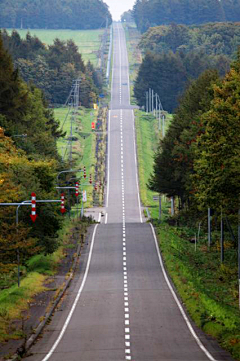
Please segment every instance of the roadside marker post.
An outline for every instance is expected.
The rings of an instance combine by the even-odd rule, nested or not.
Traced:
[[[75,194],[77,198],[77,219],[78,217],[78,211],[79,197],[79,184],[80,183],[76,182],[76,190]]]
[[[37,217],[36,210],[36,195],[37,194],[33,193],[31,195],[31,214],[30,216],[33,222],[35,222]]]
[[[63,192],[61,195],[61,210],[60,210],[63,215],[66,211],[65,204],[65,195]]]
[[[75,194],[77,198],[79,195],[79,184],[77,181],[75,186],[76,188]]]
[[[35,221],[37,216],[36,213],[36,203],[59,203],[63,201],[61,200],[36,200],[36,195],[37,194],[33,193],[31,195],[31,200],[27,200],[23,201],[20,203],[0,203],[0,206],[10,206],[8,207],[16,206],[16,233],[18,234],[19,214],[19,208],[22,206],[31,206],[32,210],[31,214],[31,218],[35,218],[34,223]],[[17,250],[17,254],[18,274],[18,287],[20,287],[20,253],[18,248]],[[34,213],[35,211],[35,215]]]

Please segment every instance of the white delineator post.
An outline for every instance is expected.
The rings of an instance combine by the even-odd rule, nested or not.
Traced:
[[[37,194],[33,193],[31,195],[31,216],[30,216],[33,222],[35,222],[37,217],[36,210],[36,195]]]

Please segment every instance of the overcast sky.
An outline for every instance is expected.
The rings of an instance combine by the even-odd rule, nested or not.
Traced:
[[[104,0],[104,2],[108,4],[110,12],[111,12],[114,21],[115,20],[119,20],[122,13],[132,8],[135,2],[135,0]]]

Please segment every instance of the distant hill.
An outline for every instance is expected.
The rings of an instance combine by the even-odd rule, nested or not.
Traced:
[[[101,0],[40,0],[0,0],[0,28],[22,28],[67,29],[95,29],[103,27],[106,25],[106,18],[109,24],[113,21],[107,5]]]
[[[189,25],[196,24],[201,24],[211,22],[222,22],[231,21],[235,22],[240,21],[240,0],[137,0],[133,9],[133,16],[138,28],[143,34],[149,27],[153,27],[159,25],[168,25],[172,23]]]

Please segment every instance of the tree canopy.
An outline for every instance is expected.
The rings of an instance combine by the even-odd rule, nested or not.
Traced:
[[[153,27],[159,25],[168,25],[172,23],[189,25],[196,24],[201,24],[211,22],[239,21],[240,15],[240,0],[174,0],[170,1],[162,0],[136,0],[133,10],[133,15],[138,28],[143,34],[149,27]]]
[[[139,46],[144,52],[151,51],[155,53],[165,53],[171,51],[175,53],[178,51],[188,52],[195,51],[202,51],[207,54],[212,55],[219,55],[224,54],[232,58],[237,53],[237,48],[240,44],[240,23],[228,23],[224,22],[222,23],[212,23],[196,26],[191,26],[172,24],[165,26],[165,25],[149,28],[147,32],[143,34]]]
[[[18,28],[61,29],[95,29],[104,27],[106,24],[106,18],[109,24],[112,20],[107,4],[100,0],[67,0],[69,1],[61,0],[2,0],[0,3],[0,28]]]
[[[4,45],[13,57],[15,68],[17,68],[23,80],[30,84],[33,84],[43,91],[47,100],[51,103],[64,104],[67,98],[74,80],[80,78],[82,82],[82,89],[86,89],[80,93],[80,100],[84,106],[89,107],[95,102],[98,94],[101,90],[102,84],[101,76],[97,72],[91,64],[85,65],[76,45],[71,39],[65,42],[58,39],[55,39],[53,44],[48,47],[41,42],[36,36],[32,36],[28,32],[25,39],[21,39],[17,31],[13,31],[10,36],[7,31],[3,30],[0,34],[3,39]]]
[[[149,183],[151,189],[160,193],[164,193],[171,197],[174,196],[178,197],[180,201],[180,207],[182,207],[190,200],[192,190],[190,182],[190,177],[193,172],[193,145],[195,144],[197,136],[200,134],[203,128],[201,121],[201,116],[205,111],[209,109],[213,96],[212,84],[218,80],[218,76],[217,72],[208,70],[200,75],[199,78],[191,83],[180,100],[179,106],[176,111],[165,138],[160,143],[159,148],[155,156],[154,172]]]
[[[154,90],[160,97],[164,110],[172,112],[177,108],[179,99],[190,81],[197,78],[202,72],[208,69],[218,69],[221,75],[224,75],[229,68],[230,60],[223,55],[215,56],[208,55],[201,51],[185,53],[180,51],[174,54],[171,50],[169,53],[156,54],[152,52],[147,52],[139,69],[134,88],[134,94],[137,100],[139,106],[145,106],[146,100],[146,92],[150,88]]]
[[[10,55],[4,47],[0,36],[0,202],[20,202],[31,199],[31,192],[36,192],[38,199],[56,199],[56,173],[64,164],[60,166],[60,159],[57,150],[56,141],[62,134],[58,129],[60,124],[54,118],[53,112],[49,108],[41,90],[32,85],[27,85],[20,77],[17,70],[15,70]],[[60,209],[58,204],[58,213],[56,206],[50,205],[38,206],[38,216],[33,232],[29,207],[23,207],[19,215],[19,226],[18,231],[16,235],[16,207],[0,208],[0,225],[1,229],[0,242],[0,274],[11,271],[16,265],[16,251],[19,250],[23,263],[31,256],[39,252],[50,253],[56,249],[57,233],[61,226]],[[24,218],[24,225],[21,223]]]
[[[240,126],[240,54],[223,80],[219,79],[216,72],[208,71],[204,73],[188,87],[184,94],[171,124],[164,139],[160,143],[159,148],[155,156],[154,171],[149,181],[149,187],[153,190],[171,196],[179,197],[180,201],[179,206],[185,209],[194,204],[200,210],[205,210],[210,207],[218,211],[222,211],[226,214],[237,214],[240,201],[240,144],[239,140]]]

